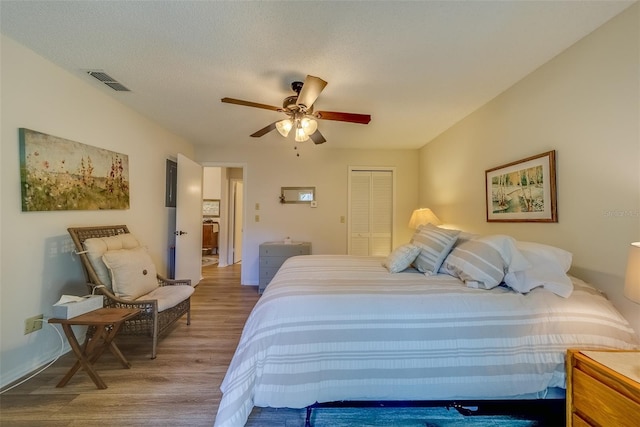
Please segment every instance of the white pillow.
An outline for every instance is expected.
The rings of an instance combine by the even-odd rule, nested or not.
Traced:
[[[94,238],[87,239],[82,243],[85,249],[88,257],[100,281],[111,289],[111,280],[109,272],[102,259],[104,253],[109,250],[130,249],[141,246],[138,241],[131,233],[127,233],[114,236]]]
[[[517,242],[513,237],[505,235],[489,235],[481,238],[481,240],[487,243],[499,252],[506,265],[506,272],[511,272],[524,270],[531,267],[531,265],[524,255],[520,251],[517,246]]]
[[[501,284],[506,273],[520,271],[532,266],[517,249],[515,239],[509,236],[501,235],[491,235],[476,238],[462,243],[454,248],[445,261],[446,269],[462,280],[471,288],[491,289]]]
[[[572,263],[572,253],[569,252],[563,249],[548,245],[534,242],[518,241],[516,244],[521,253],[527,257],[530,255],[539,255],[538,262],[542,263],[544,262],[557,264],[565,273],[569,271]]]
[[[157,274],[155,266],[145,248],[141,247],[130,249],[111,250],[104,253],[103,260],[110,273],[113,290],[116,295],[124,299],[133,300],[152,291],[158,287]]]
[[[382,263],[383,266],[387,268],[390,273],[397,273],[402,271],[409,267],[414,261],[420,252],[420,248],[410,243],[407,243],[393,250]]]
[[[517,245],[530,263],[531,267],[522,271],[513,272],[506,274],[504,280],[507,285],[518,292],[523,293],[527,293],[537,287],[542,287],[562,297],[566,298],[570,296],[573,291],[573,283],[566,273],[570,266],[572,254],[561,249],[546,245],[529,242],[518,242]]]
[[[457,238],[460,231],[440,228],[430,224],[419,226],[410,243],[420,248],[420,252],[413,264],[419,271],[429,275],[437,274],[442,263],[449,253]]]

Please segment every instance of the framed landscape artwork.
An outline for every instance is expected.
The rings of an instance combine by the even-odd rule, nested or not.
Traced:
[[[203,199],[203,217],[220,217],[220,199]]]
[[[557,222],[556,178],[555,151],[550,151],[490,169],[485,172],[486,196],[486,213],[488,222]]]
[[[88,210],[129,209],[129,168],[127,155],[95,147],[20,127],[19,134],[20,168],[22,204],[22,211]]]

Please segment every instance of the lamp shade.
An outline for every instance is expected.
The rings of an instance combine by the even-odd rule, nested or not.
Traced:
[[[277,130],[282,136],[287,137],[289,133],[293,126],[293,124],[291,120],[290,119],[287,119],[276,122],[276,128]]]
[[[310,138],[309,137],[305,132],[303,128],[298,124],[298,125],[295,129],[295,135],[294,140],[297,142],[302,142],[306,141]]]
[[[631,300],[637,303],[640,303],[640,242],[635,242],[630,244],[625,280],[624,295]]]
[[[309,136],[316,132],[318,125],[316,120],[312,118],[306,117],[305,117],[301,119],[300,124],[306,135]]]
[[[430,223],[434,225],[440,225],[441,223],[434,213],[428,208],[423,208],[414,210],[411,216],[409,223],[409,228],[416,229],[421,225]]]

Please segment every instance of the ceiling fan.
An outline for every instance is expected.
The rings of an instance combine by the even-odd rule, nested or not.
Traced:
[[[296,94],[285,98],[281,107],[274,106],[231,98],[225,97],[220,100],[224,103],[228,103],[271,110],[285,113],[288,117],[270,124],[252,134],[251,137],[260,137],[275,129],[286,138],[293,129],[296,142],[302,142],[310,139],[316,144],[323,144],[326,140],[319,130],[316,119],[338,121],[362,124],[368,124],[371,119],[371,115],[325,111],[313,111],[313,105],[324,88],[328,83],[318,77],[307,75],[305,82],[295,81],[290,86]]]

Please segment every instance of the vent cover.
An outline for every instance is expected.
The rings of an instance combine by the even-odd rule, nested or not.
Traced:
[[[106,73],[102,71],[93,71],[91,70],[86,72],[91,76],[95,78],[111,88],[116,91],[131,91],[123,85]]]

